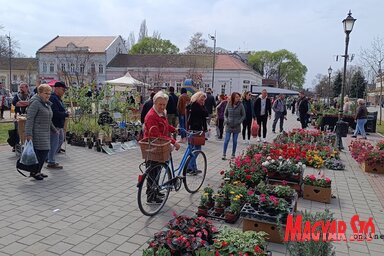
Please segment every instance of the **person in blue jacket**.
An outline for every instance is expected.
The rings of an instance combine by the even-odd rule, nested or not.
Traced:
[[[53,125],[57,128],[57,132],[51,132],[50,138],[50,142],[51,146],[48,155],[48,162],[47,169],[62,169],[63,167],[56,162],[55,156],[58,151],[61,147],[64,140],[64,128],[65,118],[69,116],[69,112],[66,110],[62,101],[62,97],[67,89],[65,83],[60,81],[55,83],[53,90],[49,100],[52,104],[51,106],[53,114],[52,121]]]

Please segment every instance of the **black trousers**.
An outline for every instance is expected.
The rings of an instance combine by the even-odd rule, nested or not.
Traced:
[[[300,122],[303,130],[304,129],[308,127],[308,119],[307,114],[303,115],[300,115]]]
[[[246,131],[248,131],[247,136],[248,140],[250,140],[251,134],[251,129],[252,119],[248,120],[246,118],[243,122],[243,126],[242,133],[243,140],[245,140]]]
[[[219,132],[218,139],[222,139],[223,138],[224,124],[224,119],[218,119],[218,124]]]
[[[260,128],[259,128],[258,132],[258,136],[261,137],[261,125],[263,129],[263,138],[266,138],[267,130],[267,125],[268,115],[262,115],[264,116],[259,116],[255,119],[257,119],[257,122]]]
[[[45,162],[45,161],[47,158],[49,150],[40,150],[34,149],[35,151],[36,156],[38,160],[39,166],[38,174],[39,173],[40,173]]]

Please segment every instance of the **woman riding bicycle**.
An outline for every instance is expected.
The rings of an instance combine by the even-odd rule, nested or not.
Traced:
[[[205,107],[204,104],[207,97],[205,93],[204,93],[200,91],[191,96],[191,102],[188,119],[187,126],[189,130],[196,131],[201,131],[206,132],[207,130],[207,122],[208,112]],[[197,169],[196,165],[196,161],[192,160],[189,165],[188,168],[187,172],[190,174],[195,174],[202,171]],[[201,150],[201,146],[199,146],[195,145],[194,147],[193,145],[193,150]]]
[[[167,104],[169,98],[168,95],[161,91],[159,91],[154,95],[153,100],[153,107],[149,111],[145,117],[144,122],[144,138],[162,138],[170,141],[174,146],[176,150],[179,150],[180,146],[170,135],[170,133],[176,132],[176,128],[170,125],[167,120],[166,108]],[[159,193],[154,199],[153,196],[147,198],[147,203],[161,203],[163,194]],[[158,175],[157,171],[152,171],[148,180],[147,186],[150,187]],[[156,163],[148,160],[149,165]]]

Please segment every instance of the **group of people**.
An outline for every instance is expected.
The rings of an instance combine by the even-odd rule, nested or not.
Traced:
[[[63,82],[56,82],[53,87],[47,84],[42,84],[38,86],[34,95],[31,94],[27,84],[22,82],[19,86],[19,91],[14,97],[12,103],[15,107],[15,119],[17,115],[26,115],[25,134],[27,141],[32,141],[35,153],[38,161],[39,167],[37,171],[30,173],[30,176],[37,180],[42,180],[48,176],[40,171],[46,161],[48,169],[62,169],[63,167],[56,162],[56,154],[61,151],[61,146],[64,140],[64,128],[65,118],[69,116],[69,112],[65,109],[62,98],[67,88]]]

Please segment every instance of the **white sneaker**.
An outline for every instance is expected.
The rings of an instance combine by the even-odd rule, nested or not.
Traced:
[[[266,143],[267,142],[265,138],[263,139],[263,143]]]
[[[257,142],[260,142],[261,141],[260,137],[257,137]]]

